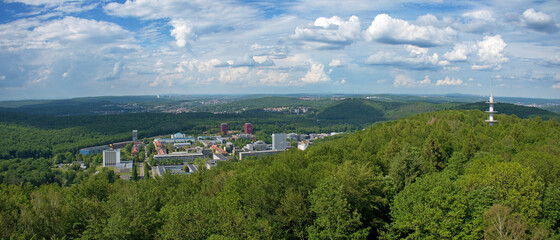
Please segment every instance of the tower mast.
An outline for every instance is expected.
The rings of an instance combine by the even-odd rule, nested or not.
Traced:
[[[497,121],[498,120],[494,120],[494,118],[493,114],[498,112],[494,110],[494,104],[496,103],[498,103],[494,101],[493,94],[493,79],[491,79],[491,94],[489,100],[489,101],[485,102],[489,104],[489,110],[485,112],[489,113],[488,121],[487,119],[486,122],[488,122],[490,126],[493,126]]]

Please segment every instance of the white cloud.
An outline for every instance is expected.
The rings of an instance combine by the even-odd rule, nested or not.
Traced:
[[[304,84],[311,83],[327,82],[331,81],[330,77],[324,72],[324,65],[322,64],[317,63],[313,63],[308,71],[305,75],[305,76],[300,79]]]
[[[394,87],[422,87],[427,86],[431,84],[431,80],[427,74],[424,79],[419,81],[416,81],[409,77],[401,74],[398,74],[394,79],[394,84],[393,82]]]
[[[105,44],[112,45],[132,43],[131,33],[124,29],[118,25],[108,22],[84,19],[69,16],[62,19],[49,21],[42,24],[29,30],[30,29],[19,29],[20,31],[16,33],[8,33],[1,30],[9,31],[14,29],[0,29],[0,36],[8,36],[8,42],[13,42],[12,48],[41,48],[45,49],[60,48],[66,48],[72,46],[82,48],[86,45],[101,45]],[[27,24],[23,24],[15,27],[25,27]]]
[[[20,3],[35,7],[42,7],[35,13],[47,12],[47,8],[53,11],[61,13],[73,13],[87,11],[91,10],[98,6],[99,3],[88,1],[82,0],[5,0],[6,3]],[[53,16],[55,14],[49,13]]]
[[[477,53],[478,57],[477,64],[473,64],[472,67],[473,70],[483,70],[490,69],[499,70],[502,68],[502,64],[510,60],[504,56],[503,51],[507,45],[502,39],[500,35],[496,35],[494,36],[485,36],[483,41],[478,41],[477,45],[478,51]]]
[[[222,0],[217,0],[209,2],[204,0],[193,0],[189,1],[177,0],[142,0],[130,1],[130,0],[123,3],[111,2],[103,7],[107,14],[123,17],[135,17],[143,19],[179,19],[189,17],[192,19],[197,19],[201,22],[212,22],[211,19],[215,21],[229,21],[237,23],[241,19],[245,19],[249,16],[253,16],[257,15],[256,9],[246,6],[233,4],[233,2]]]
[[[536,31],[550,33],[554,33],[560,31],[560,26],[554,22],[554,20],[547,14],[542,12],[538,12],[531,8],[524,11],[521,17],[522,23],[527,27]]]
[[[407,76],[400,74],[394,78],[394,85],[395,87],[406,86],[410,86],[415,84],[415,81],[411,78]]]
[[[455,45],[452,51],[444,53],[443,57],[448,60],[451,61],[465,61],[468,59],[468,55],[472,53],[472,52],[476,50],[476,45],[462,43],[460,44],[455,44]]]
[[[426,75],[424,79],[424,80],[419,81],[418,84],[421,85],[430,85],[431,83],[431,79],[430,81],[429,75]]]
[[[341,60],[339,59],[332,59],[330,63],[329,64],[330,67],[339,67],[343,66],[343,64]]]
[[[175,19],[177,20],[172,20],[168,23],[174,28],[171,31],[171,36],[173,36],[176,40],[176,45],[179,47],[185,47],[187,43],[187,39],[195,34],[192,34],[192,30],[189,26],[188,22],[182,19]]]
[[[262,85],[275,86],[281,86],[292,85],[289,80],[290,78],[290,74],[285,72],[273,71],[263,70],[259,70],[256,75],[260,77],[258,81],[258,83]]]
[[[450,26],[453,25],[454,21],[453,19],[449,17],[445,17],[441,20],[440,20],[435,16],[431,14],[427,14],[425,15],[419,16],[416,22],[417,24],[425,26],[433,26],[439,28],[445,28]]]
[[[369,56],[365,63],[375,65],[388,65],[396,67],[400,67],[405,68],[422,70],[438,68],[446,65],[450,63],[446,61],[439,61],[439,57],[437,53],[430,55],[428,48],[423,48],[411,45],[406,45],[405,48],[409,53],[409,57],[403,57],[394,52],[387,52],[381,51]]]
[[[115,63],[112,70],[107,74],[99,79],[102,80],[113,80],[117,79],[120,75],[123,69],[122,62],[118,62],[116,63]]]
[[[457,32],[450,27],[439,28],[432,26],[422,26],[411,24],[405,20],[395,19],[386,14],[378,14],[364,33],[364,38],[368,41],[376,41],[389,44],[408,44],[425,47],[448,44],[454,40]]]
[[[445,79],[441,80],[437,80],[436,85],[437,86],[448,86],[463,85],[463,80],[454,78],[449,78],[449,76],[446,76]]]
[[[554,55],[556,56],[552,56],[542,61],[537,62],[539,63],[539,64],[551,67],[556,67],[560,66],[560,55]]]
[[[35,18],[17,20],[0,25],[0,57],[3,63],[0,71],[9,70],[5,73],[9,80],[0,84],[0,88],[8,86],[13,87],[24,87],[39,83],[43,84],[47,82],[62,85],[60,79],[72,76],[80,76],[79,80],[66,85],[73,86],[79,82],[95,81],[107,78],[117,62],[123,62],[125,58],[134,56],[140,48],[132,33],[113,23],[68,16],[64,18],[40,21]],[[10,56],[19,56],[8,61],[2,60]],[[17,69],[26,69],[23,71],[17,71]],[[77,71],[80,74],[72,74]]]
[[[308,27],[297,27],[291,38],[307,42],[311,42],[311,46],[319,48],[338,49],[350,44],[360,37],[361,29],[359,18],[355,16],[351,16],[347,22],[336,16],[330,18],[320,17],[316,19],[312,26]]]
[[[249,71],[249,67],[241,67],[237,68],[233,68],[225,70],[221,70],[219,76],[218,80],[222,83],[236,83],[243,82],[246,78],[247,80],[247,75]]]
[[[49,6],[57,5],[69,2],[76,2],[76,0],[5,0],[5,2],[10,3],[22,3],[27,5],[40,6],[44,5]]]
[[[194,59],[192,60],[188,61],[184,61],[180,64],[183,66],[186,66],[189,71],[194,71],[206,73],[211,72],[215,69],[215,67],[223,63],[221,61],[217,59],[211,59],[206,61],[196,60],[198,59]]]
[[[6,77],[7,76],[4,75],[0,76],[0,81],[3,80],[7,79],[6,78]]]
[[[462,15],[464,23],[460,24],[457,24],[457,27],[463,31],[468,32],[474,33],[478,33],[487,32],[495,28],[495,24],[496,20],[491,12],[487,10],[475,10],[477,11],[468,12]]]
[[[30,34],[31,42],[36,41],[44,42],[48,46],[54,46],[49,44],[51,43],[58,45],[65,46],[68,44],[75,44],[80,47],[85,46],[82,44],[107,44],[122,41],[124,44],[132,40],[130,36],[132,34],[117,24],[101,21],[91,20],[73,17],[66,17],[60,20],[54,20],[41,25],[35,28]]]

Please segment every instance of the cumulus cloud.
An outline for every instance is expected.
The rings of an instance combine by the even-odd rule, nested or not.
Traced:
[[[550,67],[556,67],[560,66],[560,55],[556,55],[551,57],[550,57],[544,60],[538,61],[539,64]]]
[[[453,25],[454,21],[453,19],[449,17],[445,17],[440,20],[435,16],[431,14],[427,14],[425,15],[419,16],[416,22],[417,24],[425,26],[433,26],[439,28],[445,28]]]
[[[242,57],[235,60],[229,60],[218,65],[215,66],[217,67],[250,67],[269,66],[273,66],[274,62],[267,56],[252,56],[246,55]]]
[[[229,21],[236,24],[242,19],[247,19],[247,16],[253,16],[257,15],[257,10],[247,6],[237,5],[230,1],[224,0],[217,0],[210,2],[203,0],[193,0],[189,1],[177,0],[137,0],[135,1],[125,1],[124,3],[112,2],[104,6],[104,9],[107,14],[123,17],[135,17],[143,19],[180,19],[188,16],[194,19],[199,19],[199,22],[211,22],[210,19]]]
[[[483,40],[477,42],[478,56],[477,63],[472,65],[472,70],[485,70],[490,69],[499,70],[502,68],[502,64],[510,60],[504,56],[503,52],[507,44],[503,40],[499,34],[494,36],[485,36]]]
[[[343,64],[341,60],[339,59],[332,59],[330,63],[329,62],[329,67],[339,67],[343,66]]]
[[[436,86],[450,86],[463,85],[463,80],[454,78],[449,78],[451,77],[447,76],[442,80],[437,80],[436,82]]]
[[[455,44],[455,45],[452,51],[444,53],[443,57],[449,61],[465,61],[468,59],[468,55],[475,51],[476,51],[476,45],[470,44],[461,43],[459,44]]]
[[[122,60],[121,55],[125,51],[127,56],[132,56],[139,48],[136,41],[132,36],[133,34],[116,24],[103,21],[85,19],[68,16],[63,18],[41,21],[35,18],[18,20],[0,25],[0,59],[3,63],[0,70],[6,73],[10,80],[2,83],[0,87],[24,87],[39,83],[61,84],[57,79],[65,78],[71,76],[78,76],[72,72],[79,72],[80,81],[94,81],[106,78],[114,68],[115,63]],[[11,60],[5,62],[6,58]],[[16,69],[25,69],[20,71]]]
[[[409,44],[423,47],[427,47],[448,44],[454,40],[456,36],[456,31],[449,27],[438,28],[433,26],[423,26],[411,24],[405,20],[395,19],[386,14],[378,14],[364,33],[364,38],[368,41],[376,41],[389,44]]]
[[[361,29],[359,18],[355,16],[351,16],[347,22],[337,16],[334,16],[330,18],[320,17],[316,19],[312,26],[306,27],[297,27],[294,34],[291,35],[291,38],[309,43],[311,43],[310,45],[318,48],[335,49],[339,49],[352,43],[360,37]]]
[[[94,45],[108,45],[126,47],[133,47],[134,39],[130,37],[132,34],[118,25],[108,22],[84,19],[69,16],[62,19],[53,20],[38,24],[38,22],[24,20],[12,22],[4,25],[0,28],[0,36],[4,39],[0,42],[0,46],[8,48],[13,51],[20,49],[59,49],[73,47],[78,47],[82,49],[87,46]]]
[[[185,47],[187,43],[187,39],[195,35],[192,33],[192,29],[189,26],[188,22],[182,19],[178,19],[176,20],[172,20],[168,23],[174,28],[171,31],[171,36],[173,36],[176,40],[176,45],[179,47]]]
[[[249,49],[253,55],[259,57],[259,56],[264,57],[271,59],[282,59],[286,58],[289,53],[289,51],[286,47],[280,46],[261,45],[256,43],[251,45]]]
[[[552,85],[552,88],[559,89],[560,89],[560,83],[559,83]]]
[[[531,29],[536,31],[550,33],[548,34],[554,33],[559,31],[560,27],[559,25],[555,23],[553,19],[547,14],[542,12],[538,12],[531,8],[524,11],[521,17],[522,24]]]
[[[263,70],[259,70],[256,75],[260,77],[259,78],[258,83],[264,85],[273,86],[277,86],[294,85],[290,83],[290,74],[286,72],[274,71]]]
[[[427,86],[431,84],[431,80],[427,74],[424,79],[419,81],[415,81],[415,80],[405,75],[399,74],[394,78],[394,83],[392,84],[396,87],[422,87]]]
[[[305,75],[305,76],[300,79],[304,84],[311,83],[327,82],[331,81],[330,77],[325,73],[323,64],[315,63],[313,63],[308,71]]]
[[[224,70],[220,71],[219,77],[218,80],[222,83],[236,83],[241,82],[246,79],[247,79],[247,75],[249,71],[249,67],[238,67],[240,68],[236,68]]]
[[[480,33],[487,32],[495,28],[495,24],[496,20],[491,12],[487,10],[478,10],[476,11],[468,12],[462,15],[463,19],[463,23],[457,24],[457,27],[463,31],[467,32],[476,33]]]
[[[387,52],[381,51],[369,56],[365,63],[375,65],[388,65],[398,67],[420,70],[433,69],[450,64],[446,61],[439,61],[439,57],[437,53],[429,54],[429,48],[423,48],[411,45],[406,45],[405,49],[410,52],[408,57],[403,57],[394,52]]]
[[[260,23],[255,16],[259,16],[258,9],[252,7],[246,4],[235,4],[235,2],[224,0],[217,0],[209,2],[204,0],[193,0],[189,1],[179,0],[132,0],[121,3],[115,2],[108,3],[103,7],[105,11],[108,15],[122,17],[133,17],[145,20],[169,19],[168,24],[172,27],[171,36],[176,39],[177,46],[182,47],[186,46],[190,37],[196,36],[199,37],[211,33],[228,32],[237,28],[242,29],[247,29],[247,27]]]

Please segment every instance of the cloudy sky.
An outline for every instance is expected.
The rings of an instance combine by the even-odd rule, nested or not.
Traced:
[[[494,83],[494,95],[501,96],[560,98],[560,1],[495,0],[482,1],[350,0],[342,1],[320,0],[242,0],[138,0],[116,1],[62,0],[0,0],[0,99],[62,98],[88,96],[160,94],[317,93],[387,93],[434,94],[459,93],[489,95],[492,79]]]

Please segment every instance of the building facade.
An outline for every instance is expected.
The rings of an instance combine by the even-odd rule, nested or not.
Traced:
[[[244,128],[244,133],[247,134],[253,134],[253,127],[252,123],[245,123]]]
[[[221,123],[220,128],[220,134],[223,136],[228,134],[228,124],[226,123]]]
[[[109,149],[110,147],[106,145],[102,145],[104,146],[97,146],[93,147],[85,148],[79,150],[80,154],[85,155],[95,155],[101,153],[105,150]]]
[[[132,141],[134,142],[138,141],[138,131],[136,130],[132,130]]]
[[[178,152],[174,152],[176,153],[166,154],[160,154],[154,155],[154,159],[158,160],[167,159],[179,159],[185,161],[193,161],[198,158],[205,158],[205,155],[202,153],[196,153]]]
[[[117,150],[107,150],[103,151],[103,167],[114,167],[118,164],[120,164],[120,149],[115,149]]]
[[[278,151],[282,151],[286,149],[288,147],[287,140],[287,135],[284,133],[276,133],[272,134],[272,150]]]

